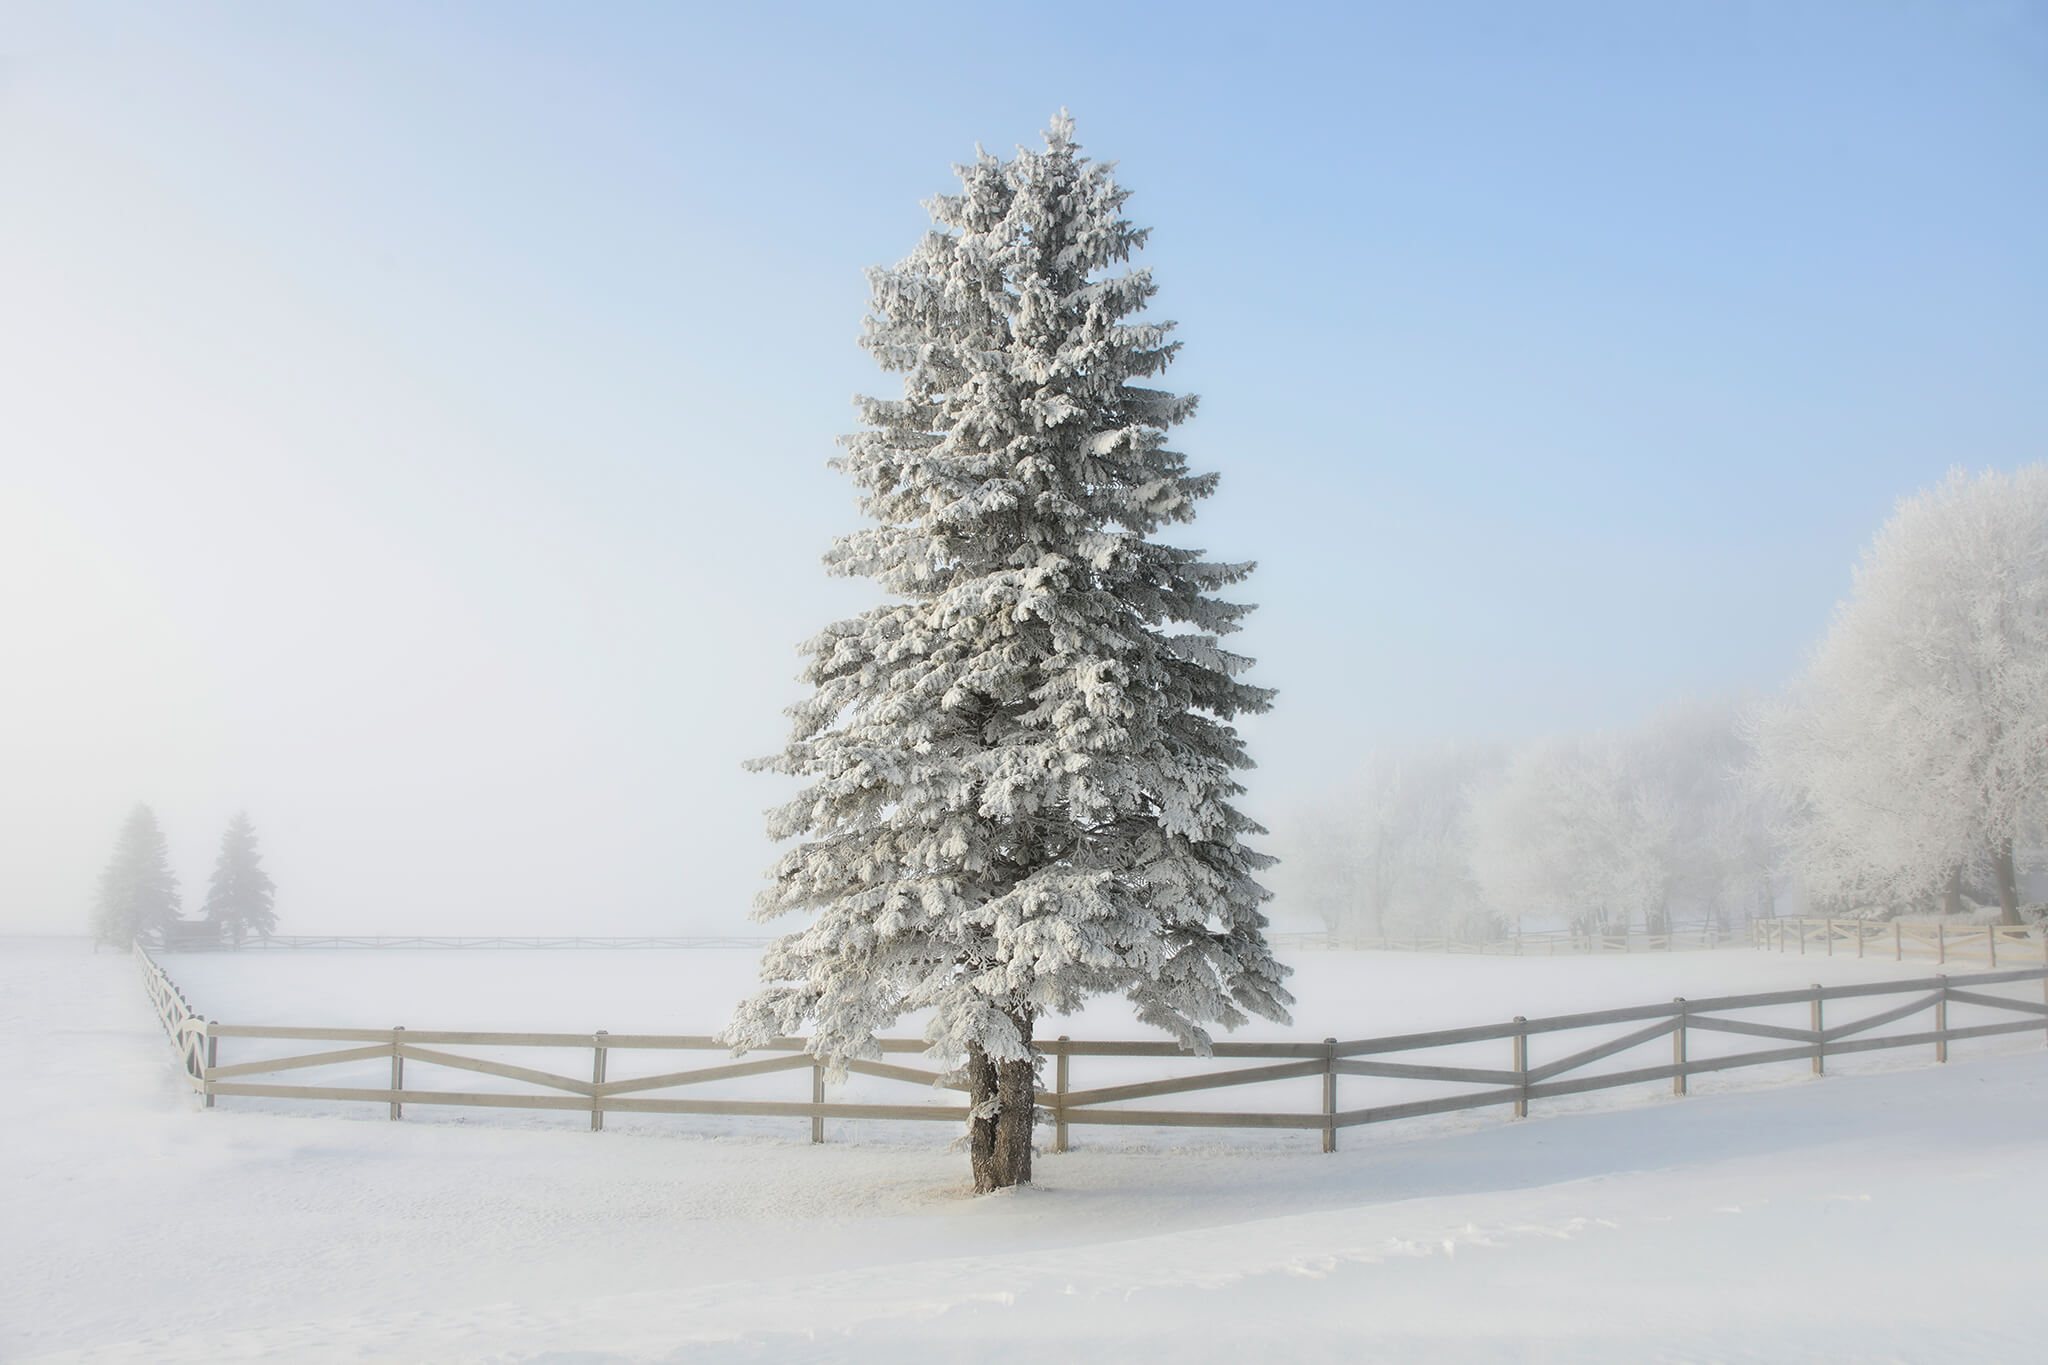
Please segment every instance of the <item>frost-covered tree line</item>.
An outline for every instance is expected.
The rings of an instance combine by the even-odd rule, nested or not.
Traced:
[[[92,933],[96,942],[122,948],[138,936],[160,935],[183,923],[178,879],[170,867],[168,843],[150,806],[138,804],[124,821],[107,864],[102,871],[90,915]],[[267,936],[275,929],[274,883],[263,866],[253,827],[246,814],[238,813],[224,832],[197,923],[208,927],[211,933],[238,942],[251,935]]]
[[[2031,870],[2039,881],[2048,813],[2048,468],[2033,466],[2011,473],[1961,474],[1904,500],[1864,553],[1846,599],[1798,677],[1778,696],[1746,702],[1730,698],[1679,705],[1632,729],[1491,748],[1453,747],[1372,757],[1348,789],[1294,816],[1286,843],[1285,892],[1352,942],[1407,935],[1484,939],[1532,926],[1593,931],[1728,926],[1745,916],[1813,910],[1838,915],[1958,914],[1993,905],[2004,923],[2020,922]]]
[[[874,270],[864,347],[903,384],[900,395],[857,400],[862,425],[838,460],[868,524],[838,539],[826,557],[830,572],[872,580],[886,600],[812,638],[788,746],[757,766],[801,780],[803,789],[770,817],[773,837],[791,841],[756,908],[760,919],[800,913],[808,920],[763,955],[764,990],[741,1006],[725,1035],[738,1049],[799,1032],[832,1064],[878,1056],[877,1035],[906,1013],[926,1012],[930,1057],[961,1075],[971,1098],[969,1148],[977,1190],[1030,1180],[1039,1021],[1105,992],[1125,995],[1139,1017],[1195,1051],[1251,1013],[1284,1023],[1290,998],[1264,936],[1262,855],[1244,841],[1263,831],[1235,805],[1248,758],[1232,720],[1268,708],[1271,692],[1242,680],[1252,661],[1222,647],[1249,609],[1218,595],[1251,572],[1156,537],[1188,521],[1218,483],[1165,444],[1196,400],[1147,386],[1175,356],[1170,324],[1144,316],[1157,286],[1129,260],[1145,241],[1107,164],[1084,157],[1063,114],[1038,150],[958,166],[961,190],[927,203],[935,226],[898,267]]]
[[[1767,913],[1781,892],[1769,797],[1744,778],[1750,756],[1737,699],[1679,705],[1630,730],[1557,737],[1518,746],[1451,746],[1372,756],[1348,790],[1296,813],[1286,859],[1286,889],[1301,896],[1343,942],[1446,936],[1475,942],[1535,928],[1609,932],[1727,925],[1750,914]]]

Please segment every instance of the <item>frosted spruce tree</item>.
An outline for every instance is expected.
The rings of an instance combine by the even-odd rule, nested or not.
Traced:
[[[238,813],[225,830],[201,913],[237,944],[252,933],[267,937],[275,930],[274,883],[263,867],[251,822],[245,813]]]
[[[853,480],[868,526],[836,541],[825,559],[831,573],[872,578],[892,599],[804,644],[811,695],[793,708],[790,744],[754,767],[804,778],[802,794],[770,815],[772,836],[799,841],[777,862],[755,918],[809,911],[815,918],[766,950],[762,991],[740,1007],[725,1036],[739,1047],[809,1030],[812,1053],[834,1062],[877,1055],[876,1035],[905,1012],[929,1010],[930,1057],[963,1069],[972,1102],[969,1145],[977,1191],[1029,1181],[1036,1079],[1035,1022],[1103,992],[1123,992],[1142,1020],[1203,1052],[1209,1023],[1235,1027],[1251,1012],[1284,1023],[1290,998],[1266,941],[1257,872],[1271,861],[1242,841],[1263,831],[1233,805],[1248,758],[1232,719],[1267,709],[1272,693],[1238,680],[1251,661],[1219,647],[1250,609],[1214,595],[1252,570],[1152,540],[1161,526],[1188,521],[1217,483],[1164,444],[1196,400],[1140,386],[1175,355],[1169,324],[1141,318],[1156,287],[1145,269],[1120,270],[1147,235],[1126,221],[1111,166],[1084,158],[1063,112],[1038,151],[956,167],[964,188],[927,204],[937,226],[897,268],[871,270],[872,301],[862,345],[903,381],[903,397],[857,399],[863,424],[834,465]]]
[[[97,942],[124,948],[139,934],[160,930],[180,918],[177,880],[169,868],[166,840],[150,807],[139,803],[131,812],[119,832],[113,854],[100,877],[92,913],[92,931]]]

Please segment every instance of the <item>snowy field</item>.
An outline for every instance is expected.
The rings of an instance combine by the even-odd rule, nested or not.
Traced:
[[[182,1084],[128,959],[60,941],[0,940],[7,1199],[0,1222],[0,1359],[15,1361],[411,1360],[532,1362],[1017,1360],[1746,1361],[2027,1361],[2048,1325],[2037,1233],[2048,1213],[2048,1054],[2034,1035],[1959,1045],[1947,1067],[1899,1053],[1843,1059],[1819,1082],[1790,1067],[1729,1074],[1682,1101],[1649,1086],[1551,1106],[1516,1124],[1489,1110],[1347,1132],[1331,1157],[1300,1136],[1076,1129],[1077,1151],[1039,1159],[1035,1188],[968,1199],[965,1160],[938,1124],[879,1141],[841,1124],[823,1147],[787,1120],[720,1137],[679,1118],[594,1134],[535,1115],[422,1110],[393,1125],[367,1104],[265,1112],[252,1100],[203,1111]],[[226,1021],[533,1029],[705,1031],[751,982],[752,953],[335,952],[168,956],[164,962],[198,1009]],[[1931,965],[1731,951],[1636,958],[1489,959],[1297,953],[1297,1025],[1249,1027],[1245,1038],[1349,1037],[1773,987],[1931,973]],[[1107,1005],[1058,1029],[1080,1037],[1142,1037]]]

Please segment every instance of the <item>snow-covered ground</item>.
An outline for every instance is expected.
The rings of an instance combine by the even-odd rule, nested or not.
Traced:
[[[1037,1187],[981,1200],[965,1197],[965,1162],[935,1124],[917,1141],[804,1141],[800,1124],[716,1137],[680,1119],[602,1134],[427,1111],[392,1125],[365,1106],[275,1114],[235,1100],[203,1112],[183,1086],[127,959],[68,942],[0,941],[0,1093],[8,1097],[0,1213],[0,1360],[828,1361],[1076,1359],[1490,1361],[2021,1361],[2037,1359],[2048,1324],[2038,1230],[2048,1218],[2048,1055],[2034,1036],[1961,1045],[1946,1068],[1896,1054],[1815,1082],[1788,1069],[1678,1101],[1647,1087],[1514,1123],[1488,1112],[1346,1132],[1337,1155],[1196,1132],[1149,1144],[1077,1129],[1078,1151],[1040,1158]],[[224,1020],[698,1032],[715,1024],[751,976],[751,953],[504,952],[187,955],[165,960],[197,1007]],[[1929,965],[1731,952],[1631,959],[1514,960],[1300,953],[1298,1025],[1247,1029],[1256,1037],[1350,1036],[1876,975],[1925,976]],[[1139,1036],[1108,1006],[1061,1028],[1078,1036]]]

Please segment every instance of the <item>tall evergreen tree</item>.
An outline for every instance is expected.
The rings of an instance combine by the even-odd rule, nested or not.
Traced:
[[[166,840],[150,807],[138,803],[121,827],[112,856],[100,877],[92,915],[92,930],[98,941],[123,948],[139,934],[160,930],[179,919],[177,880],[169,868]]]
[[[903,381],[903,397],[857,399],[865,429],[844,439],[839,461],[871,525],[834,541],[829,571],[871,578],[894,599],[832,626],[803,646],[812,695],[792,708],[791,742],[755,767],[806,779],[803,793],[771,815],[772,836],[800,841],[777,862],[755,917],[807,911],[816,917],[766,950],[762,991],[740,1007],[726,1037],[740,1046],[810,1029],[812,1052],[833,1062],[877,1055],[876,1035],[905,1012],[930,1010],[931,1057],[963,1066],[973,1104],[969,1140],[977,1190],[1028,1181],[1036,1080],[1035,1021],[1109,991],[1129,997],[1139,1018],[1206,1052],[1209,1023],[1235,1027],[1249,1011],[1283,1023],[1290,998],[1265,938],[1258,871],[1272,861],[1242,841],[1264,831],[1233,805],[1248,758],[1232,720],[1268,708],[1272,692],[1238,680],[1252,661],[1219,647],[1250,609],[1213,595],[1251,572],[1150,538],[1164,524],[1187,522],[1217,484],[1164,444],[1196,400],[1136,385],[1172,359],[1171,324],[1141,318],[1156,287],[1145,269],[1116,270],[1145,242],[1107,165],[1083,157],[1063,112],[1038,151],[957,167],[963,190],[927,204],[937,226],[899,267],[871,270],[872,301],[862,345]]]
[[[274,883],[262,866],[253,829],[246,813],[238,813],[225,830],[201,914],[237,943],[250,933],[268,937],[275,928]]]

